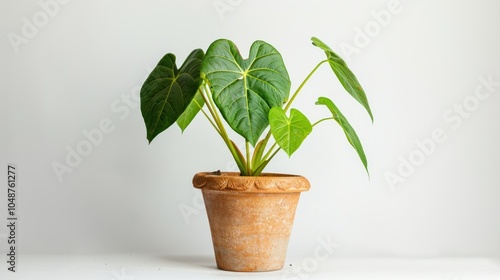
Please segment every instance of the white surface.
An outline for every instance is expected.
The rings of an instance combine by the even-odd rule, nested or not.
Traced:
[[[2,79],[0,85],[0,179],[4,185],[6,164],[11,161],[19,167],[18,228],[19,253],[63,253],[70,254],[119,253],[209,255],[212,250],[206,214],[190,182],[193,174],[200,171],[231,170],[234,166],[222,142],[200,115],[182,136],[176,127],[164,133],[148,145],[138,104],[133,97],[151,69],[166,52],[176,53],[179,64],[193,48],[207,48],[210,42],[221,37],[231,38],[246,54],[252,41],[263,38],[282,52],[295,88],[324,54],[309,43],[310,36],[318,36],[345,57],[366,90],[375,118],[373,126],[361,107],[336,84],[330,86],[331,72],[325,65],[294,104],[314,121],[325,115],[313,103],[319,95],[331,96],[349,119],[361,138],[369,161],[371,180],[367,178],[362,166],[339,128],[332,123],[317,127],[291,160],[281,153],[269,167],[268,171],[303,174],[312,182],[312,190],[301,197],[289,249],[293,255],[311,255],[320,238],[330,238],[340,245],[334,254],[340,257],[500,257],[500,183],[498,168],[500,133],[500,87],[494,86],[490,94],[462,118],[454,110],[454,106],[473,99],[481,77],[500,81],[500,0],[399,1],[401,9],[365,43],[357,44],[358,28],[363,30],[375,23],[374,15],[388,9],[390,0],[332,0],[310,1],[222,0],[164,1],[154,0],[64,1],[43,26],[30,33],[26,43],[13,48],[8,34],[21,34],[26,21],[43,20],[42,0],[10,1],[1,0],[0,5],[0,75]],[[112,130],[103,136],[86,156],[59,180],[52,166],[54,162],[65,163],[69,152],[86,141],[85,131],[96,131],[106,121],[111,122]],[[429,138],[436,129],[444,133],[434,149],[392,189],[384,177],[389,172],[397,174],[401,161],[419,153],[415,142]],[[6,192],[0,190],[0,224],[5,223]],[[5,252],[6,226],[0,227],[0,249]],[[213,6],[222,2],[232,5],[222,13]],[[357,48],[357,52],[349,56],[344,50],[347,43]]]
[[[294,279],[327,279],[350,280],[494,280],[500,279],[500,259],[472,258],[401,259],[349,258],[330,258],[314,266],[309,264],[303,265],[304,259],[290,259],[283,270],[263,273],[240,273],[217,270],[212,256],[156,256],[134,255],[104,255],[75,256],[53,255],[27,255],[20,258],[19,271],[15,273],[6,272],[3,268],[0,275],[6,275],[8,280],[33,279],[75,279],[139,280],[154,279],[267,279],[271,280]]]

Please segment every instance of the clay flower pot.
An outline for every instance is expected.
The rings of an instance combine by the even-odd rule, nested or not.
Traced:
[[[284,266],[288,242],[300,193],[309,189],[310,185],[307,179],[301,176],[280,174],[263,174],[257,177],[247,176],[241,176],[237,173],[214,172],[212,173],[197,173],[193,179],[193,186],[202,190],[205,205],[209,221],[217,266],[219,269],[233,271],[264,271],[279,270]]]

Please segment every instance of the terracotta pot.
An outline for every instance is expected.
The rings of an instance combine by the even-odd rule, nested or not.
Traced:
[[[284,266],[288,242],[300,193],[309,189],[310,185],[307,179],[301,176],[281,174],[263,174],[257,177],[241,176],[237,173],[216,172],[212,173],[198,173],[193,177],[193,186],[202,190],[204,200],[209,221],[217,266],[219,269],[234,271],[264,271],[279,270]]]

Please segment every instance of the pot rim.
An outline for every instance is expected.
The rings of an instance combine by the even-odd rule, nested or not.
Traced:
[[[200,172],[194,175],[193,180],[193,186],[200,189],[209,190],[227,191],[268,193],[299,192],[308,191],[310,187],[309,181],[304,177],[300,175],[275,173],[263,173],[258,176],[242,176],[237,172],[223,172],[217,171],[215,172]]]

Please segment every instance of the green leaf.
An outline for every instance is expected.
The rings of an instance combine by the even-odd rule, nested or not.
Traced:
[[[290,156],[297,150],[304,140],[312,130],[312,125],[305,115],[304,115],[299,111],[295,109],[291,109],[290,114],[290,118],[287,117],[285,111],[279,107],[273,107],[270,111],[269,115],[271,131],[272,134],[279,146]]]
[[[177,120],[177,124],[181,129],[183,133],[184,131],[194,118],[199,112],[204,105],[204,101],[203,97],[199,91],[198,91],[186,109],[182,114]]]
[[[368,172],[367,164],[367,160],[361,143],[355,131],[344,116],[331,100],[325,97],[319,97],[315,105],[325,105],[329,109],[332,114],[334,119],[343,129],[348,141],[353,147],[356,151],[364,166],[367,172]]]
[[[326,53],[328,61],[333,71],[346,91],[362,105],[367,111],[373,123],[373,116],[365,93],[362,87],[353,73],[348,67],[344,60],[334,52],[325,44],[314,36],[311,40],[314,45],[322,49]]]
[[[204,55],[202,50],[196,48],[187,58],[178,70],[175,61],[175,55],[169,53],[165,55],[151,73],[144,83],[141,89],[141,110],[145,123],[147,131],[147,138],[150,142],[160,133],[172,125],[186,109],[197,92],[202,80],[200,76],[201,63]]]
[[[274,47],[263,41],[256,41],[251,46],[248,59],[243,59],[234,43],[225,39],[220,39],[211,44],[203,61],[201,72],[207,79],[212,91],[215,103],[224,118],[231,128],[243,137],[254,146],[262,133],[269,124],[269,109],[276,106],[281,107],[288,98],[290,87],[290,82],[288,74],[281,56]]]

